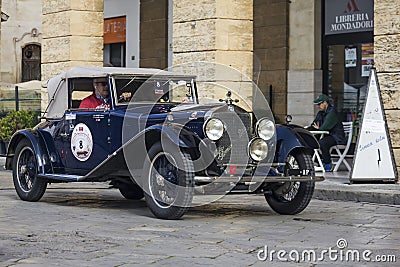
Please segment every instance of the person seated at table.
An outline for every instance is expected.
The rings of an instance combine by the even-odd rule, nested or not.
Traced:
[[[318,105],[319,111],[311,125],[307,129],[309,130],[326,131],[330,132],[319,139],[320,148],[322,155],[322,161],[324,165],[324,169],[327,171],[332,171],[333,168],[331,159],[330,150],[331,147],[340,144],[345,144],[346,142],[345,135],[342,123],[337,114],[337,112],[331,104],[328,96],[324,94],[320,94],[318,98],[314,100],[314,104]]]
[[[110,100],[109,95],[108,82],[106,78],[95,78],[93,81],[94,92],[90,95],[82,100],[79,106],[79,108],[95,109],[108,108],[110,107]]]

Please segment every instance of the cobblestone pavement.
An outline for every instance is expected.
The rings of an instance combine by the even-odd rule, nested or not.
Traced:
[[[365,250],[370,250],[372,254],[367,257],[373,259],[377,256],[389,258],[393,255],[400,261],[400,206],[376,204],[313,200],[303,213],[293,216],[277,215],[270,209],[262,196],[231,195],[211,204],[191,209],[181,220],[171,221],[160,220],[153,217],[147,208],[144,201],[133,201],[125,200],[116,189],[107,189],[107,184],[66,184],[50,185],[41,201],[32,203],[19,200],[12,186],[10,174],[6,172],[0,172],[0,266],[142,266],[146,265],[161,266],[303,266],[339,265],[344,266],[365,265],[362,254]],[[287,252],[280,258],[296,259],[296,250],[301,260],[301,254],[306,250],[314,250],[318,258],[323,255],[324,261],[311,262],[306,256],[305,261],[284,263],[279,260],[277,253],[272,250]],[[362,262],[346,261],[346,253],[351,250],[359,251]],[[398,266],[398,263],[375,263],[369,266]],[[331,255],[321,251],[331,249]],[[340,261],[340,253],[345,256]]]

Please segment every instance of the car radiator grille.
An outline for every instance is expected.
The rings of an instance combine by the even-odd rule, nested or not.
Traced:
[[[248,155],[247,150],[248,142],[250,138],[251,121],[249,113],[238,113],[231,112],[229,113],[219,113],[214,116],[222,120],[225,126],[225,131],[222,137],[216,143],[217,148],[216,159],[217,163],[221,165],[229,163],[232,164],[246,164],[248,161]]]

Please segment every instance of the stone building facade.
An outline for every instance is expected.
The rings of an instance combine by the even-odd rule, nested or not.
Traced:
[[[1,46],[0,50],[1,55],[0,60],[1,64],[0,69],[0,81],[7,84],[18,83],[25,80],[34,79],[40,79],[40,69],[35,70],[37,75],[31,76],[25,73],[24,64],[33,64],[33,57],[29,57],[32,51],[39,57],[37,65],[40,68],[40,48],[42,40],[41,0],[35,0],[17,1],[13,1],[1,1],[1,11],[8,15],[8,20],[1,22]],[[36,51],[31,50],[32,48]]]
[[[374,26],[375,64],[377,71],[385,113],[389,130],[394,154],[397,166],[398,173],[400,173],[400,85],[400,1],[375,0],[374,3],[375,22]]]
[[[138,8],[139,34],[139,54],[126,53],[127,66],[131,66],[164,68],[190,61],[206,61],[229,66],[254,79],[269,101],[277,119],[282,120],[286,114],[294,115],[294,123],[305,124],[311,121],[316,111],[312,104],[312,100],[323,91],[324,84],[322,40],[323,10],[324,0],[209,0],[199,1],[177,0],[137,0],[139,5],[118,7],[122,9]],[[103,65],[103,25],[105,10],[112,2],[107,0],[64,0],[60,1],[42,0],[42,34],[39,41],[42,46],[42,80],[47,79],[56,74],[75,65]],[[373,34],[374,59],[377,70],[394,153],[398,168],[400,171],[400,125],[398,120],[400,113],[400,67],[399,63],[400,25],[399,13],[400,5],[399,1],[373,0],[374,23]],[[248,87],[236,84],[241,87],[240,94],[251,101],[252,93]],[[348,12],[358,9],[353,5],[361,0],[350,1]]]
[[[140,3],[140,66],[153,68],[164,69],[168,67],[169,63],[168,53],[173,50],[169,47],[168,25],[168,15],[169,5],[168,0],[161,0],[157,1],[149,0],[142,0]]]
[[[52,1],[44,0],[42,3],[42,21],[43,25],[42,56],[42,75],[44,80],[56,75],[65,70],[78,65],[94,65],[103,66],[103,1],[94,0],[82,1],[73,0],[71,1]]]

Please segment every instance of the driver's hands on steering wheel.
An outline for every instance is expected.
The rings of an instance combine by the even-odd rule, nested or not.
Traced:
[[[120,102],[126,102],[130,100],[132,94],[130,93],[132,92],[123,92],[120,96],[118,100]]]

